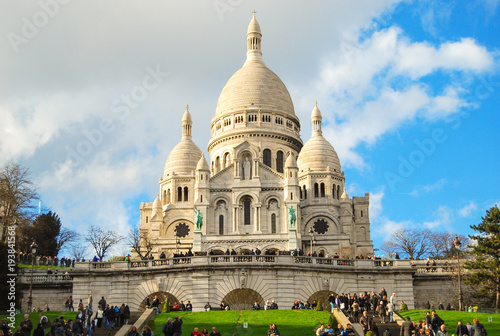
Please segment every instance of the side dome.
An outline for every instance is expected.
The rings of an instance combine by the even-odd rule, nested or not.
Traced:
[[[173,149],[170,153],[166,161],[164,171],[164,178],[165,178],[174,172],[177,174],[188,175],[192,173],[192,171],[196,170],[197,165],[202,152],[196,144],[190,139],[182,139]]]
[[[313,171],[326,171],[328,166],[333,171],[335,170],[340,173],[341,171],[340,161],[336,152],[332,145],[322,136],[313,136],[309,139],[301,150],[298,157],[297,164],[301,172],[309,169]]]
[[[316,102],[311,115],[312,129],[312,134],[310,139],[306,143],[301,150],[298,157],[297,163],[300,172],[309,170],[314,171],[326,171],[328,168],[333,171],[341,172],[341,168],[340,161],[336,152],[332,145],[323,137],[321,126],[322,116]]]
[[[192,131],[192,119],[187,106],[186,105],[186,110],[182,118],[182,136],[181,140],[173,149],[170,153],[166,161],[164,171],[164,179],[168,178],[173,172],[182,175],[190,175],[196,168],[202,154],[202,152],[196,144],[192,140],[191,129]]]

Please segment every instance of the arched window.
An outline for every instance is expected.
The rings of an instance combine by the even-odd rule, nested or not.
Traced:
[[[147,224],[149,219],[148,216],[146,216],[146,222]]]
[[[221,157],[217,156],[216,161],[216,173],[218,173],[221,169],[221,165],[220,158]]]
[[[224,217],[223,215],[219,215],[219,235],[223,235],[224,233]]]
[[[163,191],[162,204],[165,205],[167,203],[166,196],[167,195],[166,190]]]
[[[166,198],[166,202],[168,205],[171,201],[171,196],[170,189],[167,189]]]
[[[283,173],[283,168],[284,164],[283,157],[283,153],[282,151],[278,151],[277,153],[276,160],[276,170],[281,173]]]
[[[229,153],[225,153],[224,156],[224,168],[228,167],[230,164],[230,155]]]
[[[363,217],[363,210],[360,211],[360,216]]]
[[[335,184],[333,184],[332,191],[332,196],[334,200],[336,196],[335,197],[336,193],[336,188]]]
[[[271,216],[271,233],[276,233],[276,214],[273,213]]]
[[[293,192],[291,192],[290,199],[293,200]]]
[[[323,183],[321,183],[320,188],[321,197],[325,197],[325,184]]]
[[[203,202],[203,195],[200,195],[200,201]]]
[[[203,174],[200,174],[200,179],[203,180]]]
[[[188,187],[184,187],[184,201],[188,201],[189,198],[188,195],[189,197],[188,192]]]
[[[314,186],[314,196],[315,198],[319,197],[319,188],[318,183],[315,183]]]
[[[303,199],[303,195],[302,188],[299,188],[300,195],[300,199]]]
[[[180,202],[182,201],[182,187],[178,187],[178,194],[177,201]]]
[[[271,150],[269,149],[264,149],[263,154],[263,162],[265,166],[271,167]]]
[[[243,201],[244,213],[244,225],[250,225],[251,217],[251,200],[247,198]]]
[[[338,185],[337,188],[337,199],[340,199],[340,185]]]
[[[307,190],[305,185],[304,184],[303,189],[304,199],[307,199]]]

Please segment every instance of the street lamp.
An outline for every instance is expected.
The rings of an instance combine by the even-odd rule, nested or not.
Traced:
[[[311,250],[310,252],[312,257],[313,251],[313,247],[314,235],[314,231],[312,227],[309,230],[310,238],[311,236],[310,242]]]
[[[463,299],[462,295],[461,278],[461,270],[459,258],[459,255],[461,243],[457,236],[456,236],[454,242],[453,240],[453,245],[456,250],[457,254],[458,275],[459,297],[459,311],[462,311],[463,309]]]
[[[30,285],[28,301],[29,312],[33,311],[32,310],[32,295],[33,277],[34,267],[34,263],[36,256],[38,245],[37,245],[34,240],[30,247],[30,248],[32,256],[31,278]]]

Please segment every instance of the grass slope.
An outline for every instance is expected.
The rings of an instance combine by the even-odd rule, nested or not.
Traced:
[[[53,311],[48,312],[42,312],[48,318],[51,323],[57,318],[63,316],[65,320],[72,319],[74,322],[77,312],[69,312]],[[39,322],[39,312],[35,313],[29,313],[29,318],[33,324],[33,330],[36,328]],[[16,314],[15,325],[16,329],[24,319],[24,313],[19,313],[21,314]],[[7,315],[0,315],[0,320],[8,317]],[[17,330],[15,329],[11,329],[13,333]],[[10,320],[7,320],[9,324],[10,324]]]
[[[313,335],[316,327],[323,323],[327,324],[330,314],[326,311],[304,310],[271,310],[265,311],[262,310],[258,311],[224,311],[194,312],[173,312],[165,314],[163,313],[156,316],[155,321],[156,326],[155,335],[162,335],[161,330],[168,317],[181,316],[183,320],[183,334],[190,334],[197,326],[200,332],[206,327],[211,333],[211,329],[214,325],[223,336],[235,335],[248,336],[267,335],[269,324],[275,323],[282,335],[298,336]],[[244,328],[244,322],[248,323],[248,328]]]
[[[496,314],[466,312],[450,311],[444,311],[436,310],[437,314],[445,321],[446,329],[450,335],[454,334],[459,320],[465,325],[469,322],[473,325],[473,319],[478,318],[480,323],[484,325],[489,335],[500,335],[500,315]],[[400,312],[397,313],[403,318],[410,317],[412,321],[425,320],[425,314],[427,310],[410,310],[412,311]],[[489,315],[493,318],[493,322],[488,322]]]

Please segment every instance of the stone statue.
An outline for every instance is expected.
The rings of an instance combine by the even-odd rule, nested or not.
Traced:
[[[243,165],[243,174],[244,180],[250,180],[251,178],[251,164],[248,157],[246,157],[244,162]]]
[[[203,223],[203,216],[201,211],[195,208],[194,207],[194,212],[196,215],[195,220],[196,230],[201,230]]]
[[[290,227],[291,228],[295,228],[296,218],[295,210],[292,205],[288,209],[289,212],[288,219]]]

